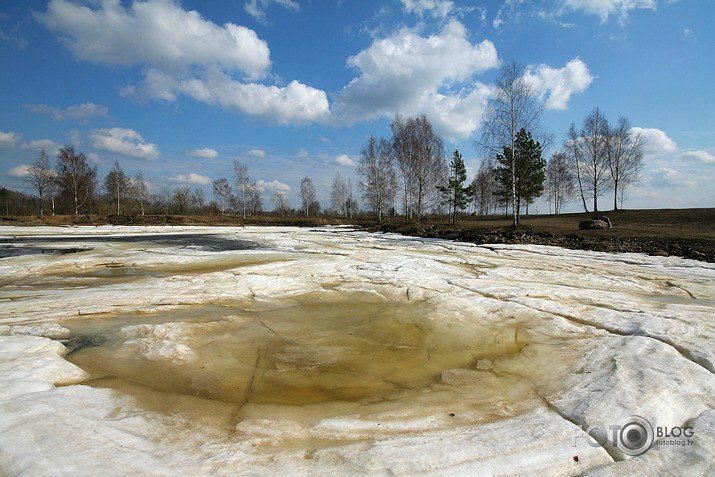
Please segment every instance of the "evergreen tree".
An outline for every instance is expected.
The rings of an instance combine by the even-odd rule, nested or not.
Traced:
[[[443,197],[443,202],[449,206],[452,225],[456,224],[457,211],[465,209],[475,194],[475,188],[471,185],[465,187],[463,185],[467,178],[466,169],[461,155],[458,150],[455,150],[450,165],[450,175],[447,186],[437,186]]]
[[[515,193],[516,197],[516,221],[518,226],[521,203],[532,203],[543,193],[546,167],[546,161],[542,157],[542,149],[539,142],[533,140],[531,133],[522,128],[517,134],[514,141],[515,147],[514,152],[508,147],[504,147],[503,154],[497,155],[497,165],[495,172],[499,185],[500,195],[506,199]]]

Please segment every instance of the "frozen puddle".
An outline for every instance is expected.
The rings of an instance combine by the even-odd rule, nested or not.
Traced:
[[[275,309],[249,311],[207,305],[151,316],[152,324],[134,324],[117,327],[116,321],[133,322],[137,317],[107,320],[106,324],[113,327],[80,342],[91,344],[69,354],[69,360],[87,370],[103,385],[115,379],[130,381],[157,390],[240,404],[304,404],[345,400],[367,402],[398,398],[401,394],[441,382],[443,370],[475,369],[477,361],[513,356],[527,345],[528,336],[517,327],[494,330],[479,326],[455,326],[435,317],[438,311],[423,303],[396,303],[367,301],[340,294],[317,294],[311,297],[300,297],[298,303]],[[82,335],[83,322],[68,322],[64,326]],[[88,324],[92,333],[97,331],[97,324]]]
[[[343,229],[155,227],[0,228],[0,245],[10,251],[0,262],[0,475],[108,475],[403,474],[537,475],[706,474],[715,457],[714,291],[715,266],[682,259],[582,252],[546,247],[514,246],[479,247],[443,241],[362,233]],[[655,442],[647,452],[634,458],[622,453],[611,436],[589,446],[582,430],[615,426],[631,415],[643,416],[656,429],[690,428],[691,441]],[[39,254],[32,250],[69,249],[73,253]]]

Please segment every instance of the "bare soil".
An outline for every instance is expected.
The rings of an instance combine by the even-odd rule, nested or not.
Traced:
[[[463,216],[456,226],[449,225],[446,216],[426,216],[418,223],[405,223],[402,217],[387,218],[380,224],[373,217],[339,218],[323,216],[310,218],[290,216],[282,218],[271,215],[250,217],[245,220],[236,216],[183,216],[165,215],[143,216],[90,216],[0,217],[0,224],[29,226],[36,225],[207,225],[211,226],[282,225],[309,227],[327,225],[354,224],[366,230],[393,232],[416,236],[442,238],[484,244],[509,243],[550,245],[568,248],[612,252],[637,252],[663,256],[670,255],[690,258],[715,263],[715,208],[693,209],[651,209],[553,215],[534,215],[522,216],[519,228],[515,231],[511,229],[511,216]],[[614,226],[606,230],[578,230],[579,221],[606,215]]]

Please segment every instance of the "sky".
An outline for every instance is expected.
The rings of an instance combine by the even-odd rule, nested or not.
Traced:
[[[212,198],[212,179],[231,178],[233,161],[242,161],[263,192],[265,209],[272,209],[269,198],[275,191],[285,192],[295,208],[299,206],[300,181],[307,176],[313,180],[321,205],[327,206],[331,181],[337,173],[352,179],[358,195],[356,165],[369,136],[390,137],[390,119],[398,113],[406,117],[425,114],[444,141],[448,158],[456,148],[462,152],[471,179],[482,159],[474,143],[479,139],[482,115],[502,65],[515,61],[523,66],[543,108],[542,125],[556,140],[547,157],[563,144],[571,122],[577,125],[597,106],[613,124],[624,115],[644,141],[644,165],[640,185],[628,192],[624,208],[715,207],[715,35],[711,24],[715,14],[715,0],[510,0],[461,2],[457,0],[49,0],[0,0],[0,187],[33,192],[22,176],[43,147],[52,158],[61,146],[70,144],[85,154],[103,178],[117,160],[127,174],[144,173],[153,194],[165,186],[201,187]],[[549,213],[549,205],[543,200],[529,211]],[[579,211],[576,200],[564,210]],[[612,205],[609,194],[599,202]]]

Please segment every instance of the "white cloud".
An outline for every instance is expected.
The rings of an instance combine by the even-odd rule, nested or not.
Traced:
[[[461,117],[449,121],[447,112],[461,109],[459,104],[468,99],[474,104],[474,94],[480,97],[483,90],[482,85],[472,86],[474,75],[499,66],[499,61],[495,46],[488,39],[473,45],[467,38],[467,31],[460,22],[451,19],[439,34],[423,37],[406,27],[390,37],[374,41],[370,47],[348,59],[348,64],[362,73],[336,95],[335,112],[344,120],[350,122],[398,113],[416,115],[430,109],[429,120],[441,117],[439,133],[452,137],[467,137],[478,125],[476,120],[473,128],[464,128]],[[456,83],[470,83],[468,88],[451,91]]]
[[[38,20],[60,35],[76,58],[93,62],[128,66],[139,65],[143,67],[144,78],[137,84],[127,85],[120,90],[121,96],[140,101],[153,100],[176,101],[180,93],[206,103],[285,124],[299,124],[307,121],[326,122],[330,116],[328,99],[325,92],[295,81],[281,87],[248,82],[267,77],[271,66],[269,47],[252,29],[230,23],[220,26],[202,18],[198,12],[185,10],[174,0],[159,0],[135,1],[125,8],[118,0],[102,0],[95,9],[66,0],[51,0],[45,13],[37,14]],[[257,15],[271,2],[290,8],[297,8],[298,4],[290,0],[260,0],[248,3]]]
[[[659,168],[650,172],[650,184],[658,189],[666,188],[695,189],[698,185],[697,181],[691,176],[680,172],[671,168]]]
[[[497,29],[506,22],[506,18],[510,18],[519,15],[516,7],[520,5],[525,0],[505,0],[498,10],[497,14],[492,23],[492,26]]]
[[[26,176],[30,174],[29,169],[30,165],[24,165],[24,164],[15,167],[9,170],[6,174],[8,176],[12,177],[21,178]]]
[[[212,159],[217,157],[219,153],[215,150],[210,148],[203,148],[201,149],[197,149],[190,152],[189,153],[190,156],[200,158]]]
[[[267,154],[264,150],[257,149],[254,149],[247,151],[246,154],[259,158],[265,158]]]
[[[19,142],[22,136],[16,132],[4,132],[0,131],[0,149],[11,148],[18,142]]]
[[[339,165],[344,166],[350,167],[354,167],[357,165],[348,155],[344,154],[335,157],[334,162]]]
[[[310,155],[309,154],[306,149],[305,149],[301,147],[297,153],[296,156],[298,158],[306,158]]]
[[[330,108],[326,93],[294,80],[284,87],[270,86],[253,83],[244,83],[234,80],[222,72],[212,67],[202,78],[192,78],[180,81],[177,87],[183,93],[200,101],[221,106],[225,109],[274,120],[282,124],[299,124],[305,122],[327,122],[330,116]]]
[[[568,102],[572,94],[585,91],[594,79],[591,75],[585,63],[577,57],[567,63],[563,68],[555,69],[544,64],[528,67],[523,77],[532,85],[543,102],[546,109],[562,110],[567,108]]]
[[[182,71],[194,65],[217,64],[228,70],[238,70],[254,78],[263,77],[270,66],[269,51],[266,42],[260,39],[253,30],[230,23],[220,26],[204,19],[195,11],[186,11],[175,1],[133,1],[131,7],[125,8],[117,0],[103,0],[97,9],[65,0],[51,0],[46,12],[36,14],[39,21],[62,36],[65,43],[78,59],[94,62],[127,66],[136,65],[151,65],[166,71]]]
[[[439,18],[445,18],[454,8],[454,2],[447,0],[401,0],[407,13],[415,13],[421,16],[428,12],[433,16]]]
[[[156,144],[145,142],[141,135],[134,130],[115,127],[107,129],[94,129],[90,131],[92,146],[96,149],[102,150],[136,158],[150,160],[157,159],[160,155]]]
[[[185,184],[202,185],[208,185],[212,183],[212,179],[210,177],[194,173],[187,174],[189,175],[181,174],[170,177],[168,181],[172,182]]]
[[[270,190],[279,192],[283,192],[288,193],[291,189],[289,185],[282,183],[277,180],[274,180],[270,182],[267,182],[263,180],[256,181],[256,186],[259,190],[263,191]]]
[[[298,10],[300,7],[297,2],[290,0],[247,0],[244,5],[244,10],[261,23],[266,23],[266,15],[265,11],[270,4],[275,3],[286,8],[294,10]]]
[[[632,127],[631,132],[635,135],[640,135],[644,150],[644,156],[647,158],[653,158],[661,156],[665,154],[676,152],[678,149],[677,144],[663,131],[658,129],[650,128]]]
[[[695,150],[691,151],[687,151],[677,157],[684,159],[693,159],[705,163],[715,163],[715,156],[712,154],[704,150]]]
[[[578,11],[582,11],[588,14],[596,15],[600,17],[602,22],[606,22],[610,16],[618,16],[620,24],[624,24],[627,21],[629,12],[636,9],[649,9],[655,11],[657,7],[658,0],[561,0],[561,11],[567,10]]]
[[[65,120],[69,117],[77,120],[83,122],[87,121],[91,116],[102,116],[106,117],[108,114],[108,107],[85,102],[84,104],[70,106],[64,109],[51,107],[43,104],[33,105],[27,104],[23,106],[30,111],[45,114],[50,114],[54,120],[59,121]]]
[[[53,156],[57,154],[62,147],[62,144],[60,144],[48,139],[43,139],[39,140],[35,140],[28,143],[23,143],[20,148],[24,150],[35,150],[39,152],[44,149],[49,156]]]

